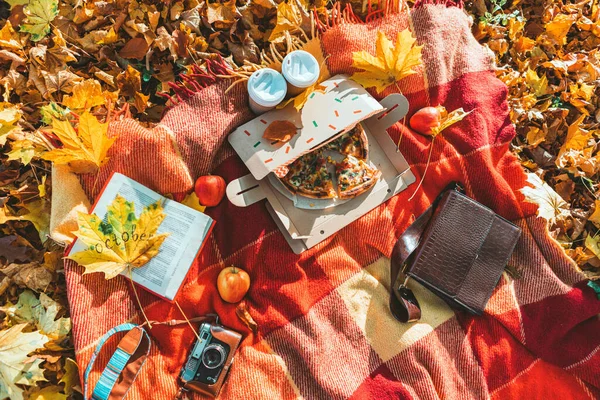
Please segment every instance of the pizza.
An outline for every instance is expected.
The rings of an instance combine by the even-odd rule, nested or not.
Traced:
[[[327,167],[327,160],[320,149],[300,157],[288,166],[289,171],[281,180],[288,189],[293,193],[316,199],[333,198],[337,197],[333,181]]]
[[[350,155],[345,158],[342,162],[337,163],[336,168],[337,191],[339,198],[346,199],[355,197],[367,191],[372,188],[380,177],[381,173],[378,169],[355,157]]]
[[[294,194],[319,199],[329,199],[334,198],[347,199],[355,197],[371,189],[381,176],[381,172],[367,161],[368,157],[368,145],[367,136],[363,127],[360,123],[349,131],[319,149],[306,154],[297,159],[288,166],[288,172],[281,180],[287,189]],[[345,156],[342,161],[337,162],[330,156],[326,156],[325,152],[335,152]],[[328,165],[336,166],[330,172]]]
[[[352,156],[359,159],[366,160],[368,159],[368,141],[366,133],[360,122],[355,127],[334,140],[328,143],[324,147],[325,149],[337,152],[343,155]]]

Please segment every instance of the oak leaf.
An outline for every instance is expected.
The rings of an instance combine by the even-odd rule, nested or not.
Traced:
[[[157,234],[157,230],[165,217],[160,201],[145,207],[138,218],[135,213],[135,205],[118,195],[107,209],[105,220],[94,214],[78,213],[78,220],[79,229],[74,233],[88,248],[67,257],[83,266],[86,273],[101,272],[105,273],[105,279],[110,279],[130,268],[137,268],[143,266],[158,254],[161,245],[169,234],[165,233]]]
[[[569,216],[569,207],[562,197],[555,192],[548,184],[540,179],[536,174],[528,173],[527,176],[527,181],[531,186],[525,186],[520,191],[525,197],[525,201],[533,203],[538,205],[537,215],[547,220],[552,226],[557,220],[561,220]]]
[[[19,388],[16,384],[33,385],[36,381],[44,379],[39,365],[43,361],[39,359],[32,361],[28,354],[42,348],[48,342],[48,338],[39,332],[22,332],[29,325],[25,323],[12,326],[11,328],[0,331],[0,354],[2,354],[2,361],[0,364],[0,399],[23,400],[23,389]]]
[[[366,88],[374,86],[378,93],[383,92],[387,87],[412,74],[417,73],[414,69],[422,64],[421,55],[422,46],[416,45],[416,38],[414,38],[408,28],[397,34],[396,45],[391,42],[382,31],[377,31],[376,52],[376,57],[365,51],[352,52],[353,67],[364,70],[363,71],[352,74],[352,79]]]
[[[52,150],[43,154],[42,158],[53,162],[57,164],[68,164],[74,173],[87,173],[96,172],[106,160],[107,151],[112,145],[115,138],[107,138],[108,123],[100,123],[91,113],[85,112],[80,117],[77,133],[69,121],[63,121],[52,118],[52,132],[59,138],[63,145],[63,148]]]
[[[44,38],[50,31],[52,22],[59,12],[58,7],[58,0],[30,0],[28,4],[24,7],[24,12],[27,17],[27,22],[20,26],[22,32],[31,33],[31,41],[38,41]]]

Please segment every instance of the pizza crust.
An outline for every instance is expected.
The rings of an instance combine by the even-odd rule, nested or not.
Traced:
[[[381,172],[377,170],[377,174],[368,181],[358,186],[352,188],[345,191],[339,191],[339,199],[347,199],[359,196],[372,188],[376,184],[378,180],[381,176]]]

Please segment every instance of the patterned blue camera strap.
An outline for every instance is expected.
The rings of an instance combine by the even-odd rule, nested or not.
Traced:
[[[143,361],[139,365],[137,370],[129,383],[133,383],[145,361],[150,349],[150,338],[144,329],[136,324],[128,323],[124,323],[109,330],[99,341],[87,367],[84,374],[84,400],[88,400],[88,379],[97,357],[105,343],[114,335],[120,332],[129,332],[121,341],[107,364],[93,390],[91,398],[95,400],[107,400],[111,394],[119,377],[130,361],[132,356],[146,339],[148,346],[145,352]],[[137,345],[132,346],[132,337],[135,335],[129,335],[131,330],[138,330],[141,332],[137,336]],[[128,390],[128,387],[124,392],[121,398],[124,398]],[[125,340],[130,345],[126,345]]]

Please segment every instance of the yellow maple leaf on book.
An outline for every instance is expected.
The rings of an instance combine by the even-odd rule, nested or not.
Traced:
[[[80,115],[77,132],[69,121],[58,120],[53,118],[52,123],[52,131],[59,139],[63,143],[63,148],[55,149],[43,154],[42,158],[53,162],[57,164],[67,164],[74,173],[95,173],[103,163],[107,160],[106,156],[108,150],[114,142],[115,138],[108,138],[107,133],[108,123],[100,123],[91,113],[85,112]]]
[[[144,265],[157,255],[163,242],[169,234],[165,233],[157,234],[157,230],[166,216],[160,201],[152,204],[144,209],[138,218],[135,213],[135,205],[118,194],[115,199],[107,208],[105,220],[94,214],[78,213],[78,229],[74,234],[87,246],[85,250],[72,254],[67,257],[86,268],[84,273],[103,272],[106,279],[111,279],[127,269],[132,268],[138,268]]]
[[[412,35],[408,28],[403,31],[398,33],[395,46],[386,36],[383,32],[377,31],[376,52],[375,57],[366,51],[352,52],[353,67],[364,70],[352,74],[352,79],[366,88],[374,86],[378,93],[383,92],[386,88],[407,76],[417,72],[413,69],[422,64],[421,55],[421,51],[423,46],[415,45],[416,39]]]

